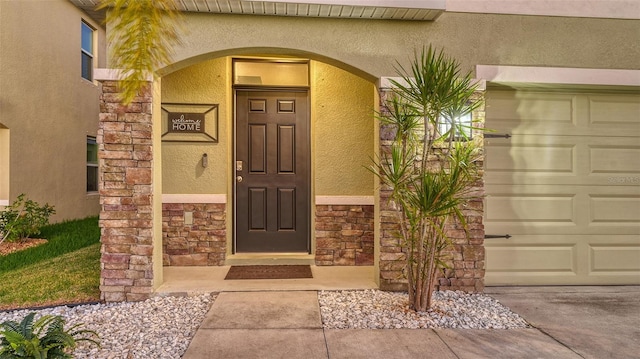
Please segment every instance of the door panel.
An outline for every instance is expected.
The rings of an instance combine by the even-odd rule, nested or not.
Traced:
[[[236,176],[242,180],[236,180],[235,213],[235,252],[309,252],[310,177],[308,96],[306,91],[268,91],[236,90],[236,164],[242,164],[242,169],[236,168]]]
[[[278,191],[278,230],[295,230],[296,213],[295,192],[295,188],[279,188]]]
[[[266,125],[250,125],[249,128],[250,135],[249,150],[249,168],[251,174],[266,174],[266,155],[267,151],[266,146]]]
[[[267,209],[266,202],[267,204],[266,193],[267,193],[266,188],[249,188],[249,210],[248,208],[250,222],[248,226],[249,230],[266,230],[266,215]]]
[[[278,173],[282,174],[287,173],[295,173],[295,126],[279,126],[278,139],[279,144],[278,153]]]

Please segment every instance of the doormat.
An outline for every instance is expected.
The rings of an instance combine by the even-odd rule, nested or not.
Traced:
[[[309,265],[251,265],[247,266],[231,266],[224,280],[260,279],[286,279],[309,278],[313,278],[311,270]]]

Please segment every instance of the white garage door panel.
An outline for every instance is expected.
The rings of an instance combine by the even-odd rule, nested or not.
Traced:
[[[512,236],[523,234],[617,234],[636,234],[640,245],[640,186],[614,186],[524,185],[498,185],[486,184],[485,212],[484,221],[486,234],[508,234]]]
[[[640,279],[640,244],[636,235],[519,235],[508,239],[502,238],[486,239],[486,281],[492,285],[509,285],[518,284],[541,285],[549,284],[558,285],[621,284],[638,283]]]
[[[640,146],[621,148],[622,147],[606,146],[590,146],[591,172],[594,173],[615,173],[640,174]]]
[[[550,222],[568,222],[573,223],[573,196],[561,196],[507,195],[491,195],[487,200],[486,220],[485,225],[489,222],[543,222],[546,224]]]
[[[564,122],[567,124],[572,124],[575,96],[572,94],[563,95],[540,93],[533,93],[504,91],[491,93],[491,102],[486,104],[490,107],[493,122],[497,122],[501,120],[511,122],[511,126],[515,123],[555,122],[557,123]]]
[[[593,95],[589,96],[590,104],[590,119],[592,124],[621,125],[640,131],[640,123],[638,123],[638,119],[628,114],[640,114],[640,103],[635,96],[625,96],[617,95],[601,96]]]
[[[587,136],[617,136],[622,133],[626,136],[640,136],[640,107],[637,95],[618,94],[614,95],[580,94],[546,93],[502,91],[494,91],[487,94],[486,108],[487,114],[486,128],[500,133],[508,132],[514,135],[522,134],[531,135],[535,134]]]
[[[487,269],[492,273],[517,271],[528,272],[550,272],[575,274],[576,270],[576,249],[575,244],[559,244],[555,245],[543,244],[537,246],[531,243],[527,244],[521,244],[516,247],[506,245],[502,246],[498,245],[493,245],[486,249],[486,256],[490,265],[487,265]]]
[[[574,165],[573,156],[575,145],[571,144],[564,145],[560,144],[531,144],[504,143],[500,144],[490,145],[486,147],[487,155],[487,169],[499,171],[518,172],[557,173],[555,172],[568,173],[572,173]]]
[[[629,94],[505,91],[488,91],[486,99],[486,127],[513,135],[510,139],[490,138],[485,141],[485,189],[487,194],[484,221],[486,235],[508,235],[512,238],[489,238],[485,239],[486,255],[486,284],[494,285],[640,284],[640,95]]]
[[[557,136],[539,135],[533,136],[515,135],[510,139],[493,138],[485,140],[485,182],[492,184],[539,184],[562,185],[602,185],[609,186],[640,185],[640,137],[568,136]]]
[[[621,246],[592,245],[590,255],[591,259],[590,263],[591,263],[590,271],[594,274],[601,272],[630,272],[640,276],[640,246]]]
[[[623,222],[627,222],[631,224],[636,224],[640,229],[640,196],[630,195],[626,197],[602,196],[594,196],[591,197],[590,209],[591,207],[591,224],[596,225],[603,223],[613,223],[617,225],[623,225]]]

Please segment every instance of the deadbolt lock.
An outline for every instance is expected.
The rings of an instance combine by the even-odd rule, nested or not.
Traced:
[[[243,161],[236,161],[236,171],[242,171],[243,169]]]

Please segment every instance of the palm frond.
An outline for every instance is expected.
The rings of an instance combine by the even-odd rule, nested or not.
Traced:
[[[106,20],[110,27],[108,37],[109,43],[113,45],[110,51],[110,67],[124,71],[119,83],[123,103],[127,104],[133,101],[147,83],[149,76],[153,76],[160,67],[169,64],[172,53],[173,47],[179,43],[178,24],[179,13],[175,9],[175,4],[173,0],[104,0],[97,8],[102,9],[108,9]]]

